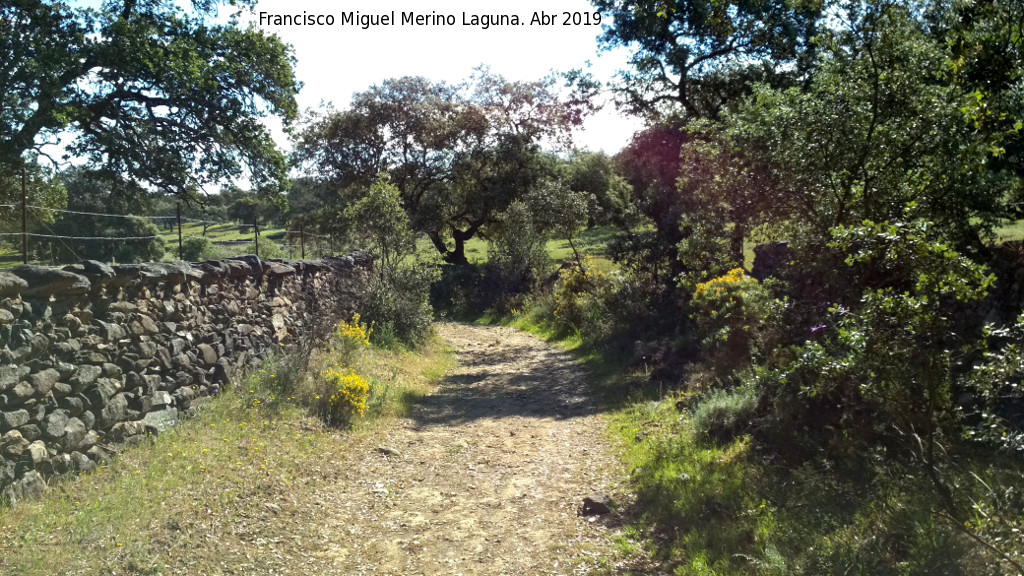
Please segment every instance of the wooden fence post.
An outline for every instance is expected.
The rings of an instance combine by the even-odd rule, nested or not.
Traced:
[[[182,237],[181,214],[181,210],[180,201],[177,204],[177,224],[178,238],[179,256],[179,260],[183,260],[183,246]]]
[[[26,170],[24,166],[22,166],[21,174],[22,202],[22,216],[23,264],[28,264],[28,244],[27,221],[27,195]]]

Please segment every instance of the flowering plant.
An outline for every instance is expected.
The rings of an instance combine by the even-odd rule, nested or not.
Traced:
[[[352,318],[351,322],[341,321],[336,327],[334,332],[335,346],[341,356],[342,362],[346,365],[350,365],[358,352],[370,346],[369,339],[373,331],[372,327],[360,322],[360,316],[357,312]]]
[[[340,423],[348,423],[353,416],[365,416],[370,389],[368,381],[351,370],[343,371],[328,369],[320,374],[330,391],[330,395],[326,400],[326,411],[330,420]]]
[[[736,362],[749,359],[752,351],[756,333],[769,317],[778,313],[783,303],[772,299],[768,289],[754,278],[747,276],[741,268],[735,268],[724,275],[697,285],[691,303],[693,307],[692,315],[700,331],[705,352],[731,369],[736,367]]]

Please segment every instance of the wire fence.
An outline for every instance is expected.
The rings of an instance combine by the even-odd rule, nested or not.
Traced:
[[[263,231],[256,217],[249,223],[182,216],[180,204],[175,215],[140,215],[65,209],[30,204],[26,201],[19,204],[0,204],[0,221],[7,230],[0,230],[0,265],[13,263],[56,264],[87,259],[118,261],[115,255],[131,252],[123,247],[128,243],[156,242],[162,239],[167,246],[166,252],[183,259],[185,240],[191,236],[205,237],[214,248],[207,251],[212,259],[251,253],[258,256],[295,258],[320,257],[336,253],[336,239],[329,235],[307,232],[301,228],[268,234]],[[96,223],[111,220],[148,222],[168,232],[157,234],[142,234],[116,233],[97,235],[95,231],[106,227]],[[223,233],[223,226],[237,227],[236,235],[248,234],[252,237],[229,240],[214,240],[208,233],[216,233],[210,228],[221,227],[217,232]],[[81,229],[92,230],[92,234],[61,233],[59,224],[73,218]],[[202,234],[196,234],[195,225],[203,225]],[[187,236],[183,230],[186,225],[190,228]]]

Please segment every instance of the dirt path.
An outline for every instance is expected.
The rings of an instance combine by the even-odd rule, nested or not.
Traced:
[[[605,422],[585,393],[580,370],[569,357],[532,336],[507,328],[441,324],[439,333],[457,351],[458,365],[441,383],[438,390],[415,407],[411,416],[384,433],[350,449],[352,455],[336,485],[321,490],[301,514],[307,522],[299,542],[278,543],[276,560],[287,554],[288,573],[347,574],[501,574],[590,574],[602,558],[611,554],[614,517],[577,517],[577,510],[584,497],[596,492],[612,492],[623,476],[604,436]]]

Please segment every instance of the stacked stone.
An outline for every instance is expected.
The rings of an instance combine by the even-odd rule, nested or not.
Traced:
[[[197,264],[177,263],[108,266],[93,260],[59,269],[25,266],[0,273],[0,497],[12,502],[40,494],[49,478],[92,469],[123,445],[140,442],[175,425],[182,414],[191,415],[242,366],[257,366],[269,351],[301,352],[323,337],[338,320],[351,314],[364,290],[373,262],[363,253],[317,261],[263,261],[251,256]]]

